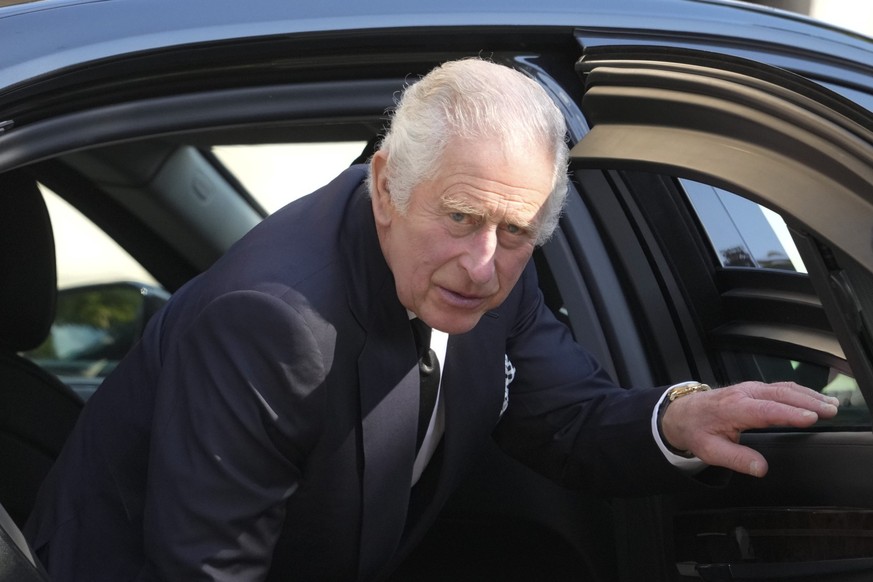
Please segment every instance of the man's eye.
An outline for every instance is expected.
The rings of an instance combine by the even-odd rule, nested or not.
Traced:
[[[516,235],[521,235],[525,234],[526,230],[518,225],[512,224],[506,224],[505,229],[509,234]]]
[[[451,212],[448,217],[454,222],[459,223],[463,223],[467,221],[469,215],[465,213],[459,212]]]

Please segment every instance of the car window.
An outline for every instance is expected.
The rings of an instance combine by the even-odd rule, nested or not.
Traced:
[[[40,183],[40,189],[46,202],[52,225],[55,241],[59,289],[82,285],[120,281],[136,281],[153,285],[158,284],[148,272],[110,237],[72,206]]]
[[[69,385],[86,400],[133,345],[148,319],[170,295],[158,286],[153,277],[111,238],[73,207],[49,189],[40,185],[52,223],[55,241],[59,292],[55,319],[46,342],[24,355]]]
[[[735,357],[747,378],[770,383],[784,381],[796,382],[837,398],[840,402],[840,407],[836,418],[818,421],[817,427],[867,428],[871,425],[871,417],[864,398],[858,385],[853,377],[834,368],[809,362],[763,354],[749,353],[735,353]]]
[[[165,303],[169,296],[152,275],[108,235],[62,198],[41,184],[40,188],[46,201],[55,236],[59,294],[56,317],[49,336],[43,344],[25,355],[72,387],[82,398],[87,399],[133,345],[150,317]],[[323,186],[360,157],[367,147],[366,141],[338,141],[334,142],[224,145],[211,147],[211,151],[267,212],[273,212],[289,202]]]
[[[228,145],[213,146],[211,151],[221,162],[245,187],[264,209],[271,213],[293,200],[316,190],[329,182],[357,159],[365,149],[367,142],[361,141],[265,144]]]
[[[690,180],[680,180],[723,267],[748,267],[786,270],[805,273],[806,269],[783,219],[773,211],[725,190]]]
[[[721,266],[728,271],[738,268],[784,272],[786,277],[806,274],[807,270],[785,222],[779,214],[756,203],[726,190],[690,180],[679,179]],[[842,407],[834,420],[818,422],[817,427],[839,426],[844,428],[870,427],[871,417],[860,389],[852,374],[818,362],[767,352],[763,342],[747,352],[723,352],[722,357],[732,358],[737,380],[748,379],[767,382],[792,381],[839,398]],[[794,326],[813,328],[823,325],[805,315],[791,311],[790,299],[784,302],[778,300],[780,287],[772,277],[764,279],[742,278],[741,288],[728,290],[735,307],[726,311],[738,320],[763,324],[759,329],[783,338],[794,333],[798,351],[811,346],[804,344]],[[768,299],[767,312],[754,315],[755,302]],[[749,337],[750,347],[757,338]],[[780,349],[792,351],[783,344]]]

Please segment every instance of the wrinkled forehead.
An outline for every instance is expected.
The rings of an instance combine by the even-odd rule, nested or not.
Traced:
[[[462,180],[446,189],[441,195],[439,203],[447,211],[475,215],[498,222],[510,222],[516,224],[531,224],[542,209],[548,196],[548,191],[515,186],[501,181],[483,178],[479,179]]]
[[[554,186],[552,157],[541,151],[507,151],[487,141],[458,141],[444,155],[434,178],[433,183],[443,204],[475,214],[497,216],[510,214],[531,220],[545,203]]]

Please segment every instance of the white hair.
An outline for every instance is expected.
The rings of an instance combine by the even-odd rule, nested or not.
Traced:
[[[454,140],[492,140],[507,153],[544,152],[554,160],[553,187],[541,214],[536,243],[544,244],[556,228],[567,194],[567,166],[569,154],[565,137],[566,129],[562,113],[539,84],[516,70],[480,59],[464,59],[445,63],[433,70],[416,83],[407,87],[398,101],[391,124],[379,148],[388,154],[386,165],[388,187],[393,204],[402,213],[406,211],[412,190],[421,183],[435,176],[446,147]],[[370,183],[371,194],[375,184]]]

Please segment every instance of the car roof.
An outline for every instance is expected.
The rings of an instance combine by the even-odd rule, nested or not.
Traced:
[[[527,0],[442,0],[438,3],[418,3],[405,0],[374,0],[364,3],[351,0],[288,3],[270,0],[40,0],[0,6],[0,38],[8,39],[0,56],[0,90],[65,68],[127,54],[157,50],[189,44],[304,33],[428,27],[484,26],[491,27],[542,27],[628,29],[737,37],[790,46],[799,46],[866,65],[873,61],[873,44],[870,40],[793,14],[742,3],[706,0],[538,0],[535,4]]]

